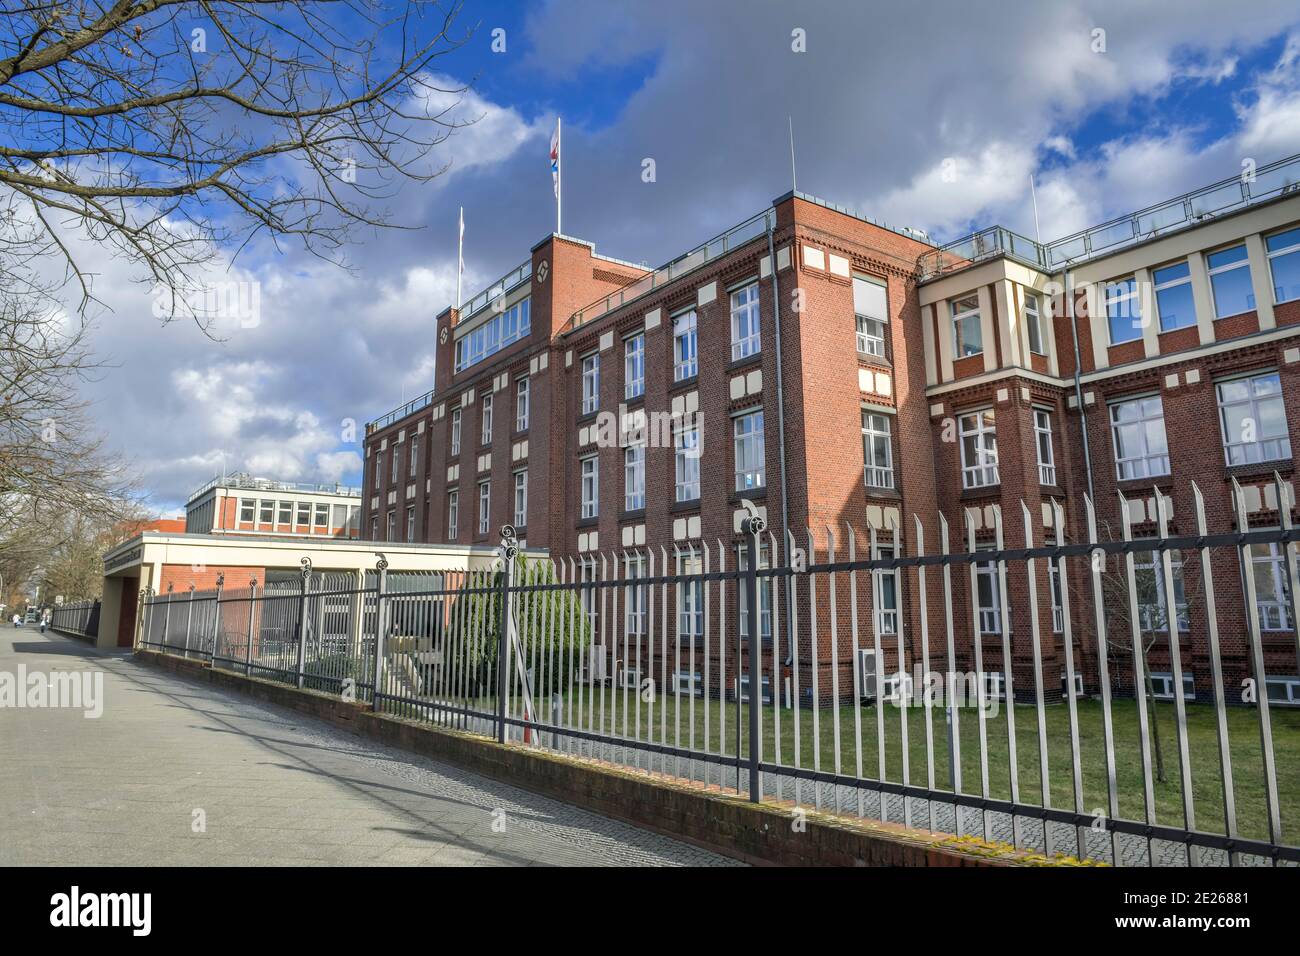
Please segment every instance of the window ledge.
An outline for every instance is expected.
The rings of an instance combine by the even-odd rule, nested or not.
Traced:
[[[683,501],[675,501],[671,504],[669,509],[670,513],[699,512],[701,505],[700,498]]]
[[[576,522],[575,527],[579,528],[594,527],[598,525],[599,521],[599,515],[593,517],[580,519]]]
[[[728,373],[734,373],[752,367],[756,369],[761,369],[762,363],[762,350],[740,359],[732,360],[726,367],[725,371]]]
[[[1290,476],[1294,471],[1294,459],[1278,459],[1270,461],[1225,467],[1225,478],[1249,478],[1262,477],[1271,478],[1275,472],[1282,476]]]
[[[963,489],[960,495],[961,500],[977,499],[988,497],[997,497],[1001,495],[1001,489],[1000,482],[987,485]]]
[[[765,499],[767,492],[766,486],[757,488],[744,490],[734,491],[730,493],[728,500],[733,503],[743,500],[752,500]]]
[[[856,353],[859,364],[874,368],[888,371],[892,371],[893,367],[891,362],[886,358],[869,353],[859,351]]]
[[[628,511],[621,511],[617,519],[621,522],[645,519],[646,508],[641,508]]]
[[[669,384],[668,391],[670,395],[675,392],[688,390],[698,384],[698,372],[697,374],[680,380],[676,380]]]

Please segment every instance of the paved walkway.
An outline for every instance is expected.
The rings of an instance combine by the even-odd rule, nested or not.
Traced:
[[[6,625],[0,632],[0,681],[24,664],[28,672],[103,672],[103,715],[93,720],[74,709],[0,708],[0,865],[403,865],[728,865],[734,861],[465,771],[379,745],[318,721],[136,664],[127,656],[98,653],[79,640]]]

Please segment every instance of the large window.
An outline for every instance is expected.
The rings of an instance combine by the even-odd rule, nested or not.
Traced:
[[[1189,264],[1185,261],[1152,271],[1160,331],[1168,331],[1196,325],[1196,316]]]
[[[526,469],[522,469],[514,473],[514,515],[513,520],[516,528],[526,527],[527,521],[527,508],[528,474]]]
[[[624,368],[624,397],[629,400],[644,395],[645,389],[645,340],[644,333],[639,333],[628,338],[624,342],[625,359]]]
[[[733,425],[736,490],[741,491],[765,487],[765,462],[764,419],[762,410],[735,416]]]
[[[694,422],[678,424],[674,429],[675,485],[675,500],[679,502],[694,501],[700,498],[700,426]]]
[[[986,410],[961,415],[958,422],[962,464],[962,480],[964,488],[976,488],[999,484],[998,459],[994,410]]]
[[[977,295],[971,295],[952,302],[950,306],[955,358],[961,358],[983,352],[981,319]]]
[[[481,404],[481,444],[486,445],[490,445],[492,441],[493,417],[493,397],[490,393],[483,396]]]
[[[597,457],[593,455],[582,459],[580,463],[580,501],[581,505],[580,516],[583,520],[598,517],[599,476]]]
[[[899,617],[898,595],[899,591],[898,570],[875,569],[872,573],[874,620],[876,633],[882,636],[896,635],[898,631]],[[892,559],[895,555],[892,547],[878,545],[873,559],[880,560]]]
[[[397,517],[395,510],[390,510],[387,515],[386,540],[390,542],[395,542],[398,540],[396,527]]]
[[[1064,629],[1064,610],[1061,589],[1060,569],[1056,560],[1047,559],[1049,585],[1051,598],[1052,629],[1054,633],[1062,633]]]
[[[1261,630],[1268,631],[1291,630],[1291,616],[1289,602],[1288,575],[1283,558],[1282,545],[1276,542],[1254,544],[1250,545],[1251,567],[1255,585],[1257,607]]]
[[[1168,632],[1168,624],[1165,585],[1162,559],[1157,552],[1148,551],[1134,553],[1134,578],[1140,626],[1144,631],[1157,632]],[[1171,556],[1174,584],[1175,607],[1179,632],[1189,630],[1189,611],[1184,589],[1182,552],[1172,551]]]
[[[517,379],[516,385],[515,430],[519,432],[527,431],[529,424],[530,402],[530,380],[526,377]]]
[[[251,524],[255,522],[256,514],[256,503],[254,499],[240,499],[240,515],[239,519],[241,523],[246,523]]]
[[[588,414],[597,411],[599,407],[599,397],[600,357],[598,353],[593,353],[581,358],[581,414]]]
[[[730,296],[732,358],[733,362],[760,352],[759,301],[759,284],[754,282],[732,292]]]
[[[1043,339],[1042,321],[1039,298],[1037,294],[1026,293],[1024,297],[1024,319],[1029,345],[1031,352],[1041,355],[1046,354]]]
[[[1056,473],[1052,440],[1052,424],[1050,411],[1034,408],[1033,414],[1040,485],[1052,486],[1056,484]]]
[[[459,455],[461,448],[461,437],[462,409],[456,408],[451,412],[450,435],[450,454],[453,456]]]
[[[419,444],[417,440],[413,437],[410,443],[408,465],[408,478],[414,478],[417,476],[418,464],[418,456]]]
[[[275,501],[261,500],[259,503],[259,524],[264,525],[273,525]]]
[[[624,453],[625,511],[637,511],[645,508],[645,453],[646,449],[644,443],[627,446]]]
[[[772,590],[775,579],[771,576],[759,576],[756,581],[758,594],[759,612],[758,624],[760,640],[770,642],[772,638]],[[749,619],[748,586],[745,578],[739,578],[738,583],[739,605],[739,626],[741,635],[748,635]],[[749,567],[749,544],[739,544],[737,548],[737,566],[739,571],[747,571]],[[758,569],[770,569],[768,545],[760,543]]]
[[[329,516],[329,505],[322,503],[315,504],[315,527],[319,530],[328,530]]]
[[[704,581],[698,580],[678,583],[676,590],[678,625],[678,633],[681,638],[698,639],[703,636],[704,618],[703,610],[704,596]],[[702,574],[702,564],[699,555],[678,554],[676,564],[677,576]]]
[[[648,600],[647,587],[643,585],[629,585],[624,590],[625,626],[626,634],[630,636],[644,635],[646,631],[646,612]],[[637,554],[626,556],[624,564],[624,579],[629,580],[637,580],[647,577],[645,555]]]
[[[1105,284],[1105,300],[1108,323],[1110,345],[1116,345],[1142,338],[1141,320],[1138,307],[1138,296],[1134,278],[1130,277],[1119,281]]]
[[[400,446],[393,448],[390,458],[391,465],[390,474],[391,483],[396,484],[399,472]]]
[[[478,504],[479,508],[478,523],[478,533],[485,536],[488,532],[490,527],[490,483],[487,479],[478,483]]]
[[[883,284],[855,275],[852,280],[856,329],[857,352],[887,358],[885,333],[888,317],[886,288]]]
[[[890,489],[894,488],[894,476],[892,464],[891,419],[889,415],[872,411],[862,410],[862,423],[864,462],[864,480],[867,487],[871,488]]]
[[[277,525],[291,526],[292,522],[292,502],[286,501],[282,501],[278,503]]]
[[[472,331],[458,339],[455,344],[455,371],[460,371],[471,366],[516,341],[530,334],[530,300],[525,298],[500,314],[492,317]]]
[[[1273,286],[1275,302],[1280,303],[1300,298],[1300,226],[1268,237],[1265,242]]]
[[[976,593],[979,630],[981,634],[999,634],[1002,629],[1002,611],[999,574],[999,569],[995,561],[976,563]],[[988,550],[987,546],[978,550]]]
[[[1170,469],[1162,402],[1159,395],[1116,402],[1110,405],[1110,416],[1118,479],[1123,480],[1144,478],[1170,474]]]
[[[1274,372],[1250,377],[1217,382],[1216,386],[1225,456],[1228,466],[1286,459],[1291,457],[1287,418],[1278,373]]]
[[[698,372],[697,333],[697,314],[693,310],[675,317],[673,321],[674,381],[680,381],[696,376]]]
[[[455,541],[458,535],[458,490],[454,489],[448,492],[448,540]]]
[[[415,541],[416,523],[416,510],[414,506],[408,506],[406,510],[406,542],[410,543]]]
[[[1255,301],[1246,246],[1243,244],[1209,254],[1206,259],[1214,302],[1216,319],[1255,310]]]
[[[297,507],[297,516],[296,527],[305,531],[310,531],[311,511],[311,505],[307,502],[300,502]]]

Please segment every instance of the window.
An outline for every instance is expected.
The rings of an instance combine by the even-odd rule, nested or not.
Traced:
[[[277,525],[291,526],[293,509],[292,502],[286,501],[282,501],[278,503]]]
[[[890,415],[863,410],[862,415],[862,425],[864,460],[864,481],[866,486],[870,488],[892,489],[894,485],[892,462],[891,427]]]
[[[733,423],[736,490],[741,491],[765,487],[765,453],[763,411],[756,411],[736,416]]]
[[[852,279],[855,315],[857,352],[886,358],[885,332],[888,315],[886,289],[884,285],[855,275]]]
[[[979,621],[980,634],[1000,634],[1002,629],[1001,598],[999,583],[999,570],[995,561],[976,563],[976,584],[977,610]],[[977,550],[989,550],[986,546]]]
[[[1040,485],[1052,486],[1056,484],[1056,473],[1052,440],[1051,414],[1048,410],[1035,408],[1033,412],[1034,427],[1036,443]]]
[[[1161,632],[1168,631],[1163,563],[1158,552],[1148,551],[1134,553],[1134,577],[1140,625],[1144,631]],[[1180,633],[1189,630],[1189,611],[1184,589],[1183,564],[1181,551],[1171,551],[1171,559],[1174,581],[1175,609]]]
[[[698,423],[678,424],[674,430],[675,486],[675,501],[680,502],[697,500],[700,496],[700,432]]]
[[[328,530],[329,514],[329,508],[328,504],[320,503],[315,504],[315,517],[314,524],[317,529],[324,530]]]
[[[528,475],[526,469],[522,469],[514,473],[514,513],[513,522],[517,529],[527,527],[527,497]]]
[[[378,541],[378,516],[376,515],[371,517],[371,541]]]
[[[637,444],[626,447],[624,454],[625,511],[637,511],[645,508],[645,445]]]
[[[678,635],[683,638],[700,639],[703,634],[703,614],[704,584],[702,580],[677,583]],[[678,554],[676,563],[678,576],[702,574],[702,563],[698,556],[687,554]]]
[[[588,652],[588,660],[592,660],[592,655],[600,654],[601,647],[598,634],[599,614],[598,588],[582,588],[579,593],[581,606],[588,620],[590,632],[591,647]],[[584,582],[596,581],[598,577],[596,559],[592,557],[582,557],[580,561],[580,579]],[[603,673],[604,663],[597,657],[594,661],[599,669],[597,675]]]
[[[266,525],[273,525],[275,501],[261,500],[259,503],[259,524]]]
[[[377,491],[382,483],[382,463],[383,457],[382,453],[376,453],[375,458],[374,483]]]
[[[416,510],[414,506],[408,506],[406,510],[406,542],[410,543],[415,541],[416,523]]]
[[[696,313],[692,310],[676,317],[673,324],[674,368],[674,381],[680,381],[696,376],[698,372],[697,339],[697,322]]]
[[[526,431],[529,426],[530,386],[528,378],[519,378],[516,383],[516,405],[515,430],[519,432]]]
[[[452,411],[451,418],[450,454],[453,456],[459,455],[461,448],[461,435],[462,409],[457,408]]]
[[[596,455],[581,459],[580,466],[580,483],[581,503],[580,518],[585,519],[598,517],[598,500],[599,484],[598,461]]]
[[[1265,238],[1265,245],[1273,286],[1275,302],[1280,303],[1300,298],[1300,226]]]
[[[409,478],[415,478],[417,475],[418,461],[418,451],[419,445],[416,439],[411,439],[409,451],[409,463],[408,474]]]
[[[1039,297],[1035,294],[1026,293],[1024,299],[1024,319],[1029,345],[1031,352],[1041,355],[1046,354],[1043,342],[1041,315]]]
[[[963,488],[976,488],[999,484],[998,460],[994,410],[987,410],[961,415],[959,419],[959,435],[961,450]]]
[[[1285,631],[1291,629],[1291,618],[1289,602],[1288,574],[1283,557],[1282,546],[1276,542],[1250,544],[1251,566],[1250,570],[1254,579],[1256,594],[1256,603],[1261,631]]]
[[[599,353],[593,353],[581,359],[581,414],[587,414],[595,412],[599,407]]]
[[[1062,633],[1064,629],[1064,615],[1059,568],[1057,561],[1048,558],[1048,576],[1051,599],[1052,629],[1054,633]]]
[[[1161,398],[1157,395],[1113,403],[1110,407],[1111,429],[1115,452],[1118,480],[1144,478],[1169,474],[1170,469]]]
[[[493,397],[490,393],[483,396],[481,406],[481,445],[490,445],[492,441],[493,417]]]
[[[1214,301],[1216,319],[1255,310],[1255,301],[1246,248],[1244,244],[1207,255],[1206,259]]]
[[[455,541],[458,534],[458,490],[454,489],[448,492],[448,540]]]
[[[1278,374],[1273,372],[1251,377],[1218,382],[1216,387],[1226,462],[1230,466],[1291,458],[1288,424]]]
[[[397,541],[396,532],[396,510],[388,512],[387,518],[386,541],[393,542]]]
[[[1152,271],[1160,331],[1168,331],[1196,325],[1196,316],[1189,264],[1186,261]]]
[[[885,637],[898,634],[898,587],[899,583],[897,570],[874,569],[872,573],[874,620],[877,634]],[[874,558],[878,560],[885,559],[892,559],[895,555],[892,547],[878,545]]]
[[[494,316],[457,340],[455,344],[455,371],[460,372],[522,338],[530,334],[530,300],[525,298],[499,314]]]
[[[758,282],[753,282],[731,293],[730,298],[732,361],[736,361],[758,353],[760,348],[759,287]]]
[[[775,578],[768,576],[758,576],[757,581],[759,616],[758,623],[760,640],[770,643],[772,636],[772,590]],[[739,626],[741,635],[748,635],[749,619],[748,586],[744,578],[739,578],[738,583],[739,607]],[[740,543],[737,547],[737,566],[739,571],[747,571],[749,567],[749,545]],[[768,545],[759,543],[758,569],[770,569]]]
[[[1115,345],[1142,338],[1141,321],[1138,308],[1138,299],[1135,280],[1133,276],[1119,281],[1106,284],[1105,289],[1106,312],[1108,321],[1110,344]]]
[[[297,516],[296,527],[302,530],[309,530],[311,515],[311,505],[306,502],[300,502],[297,507]]]
[[[627,635],[633,636],[646,634],[647,589],[645,585],[632,585],[625,588],[624,604],[625,608],[625,630]],[[646,558],[638,554],[625,558],[624,576],[628,581],[646,578]]]
[[[951,319],[953,331],[954,352],[956,358],[983,353],[981,319],[977,295],[973,295],[951,302]]]
[[[626,339],[624,343],[625,356],[624,379],[624,394],[626,399],[636,398],[644,395],[645,387],[645,340],[643,332]]]
[[[1271,705],[1300,706],[1300,678],[1294,677],[1274,677],[1268,676],[1265,681],[1267,689],[1268,699]]]
[[[1151,672],[1150,676],[1155,698],[1171,700],[1175,698],[1173,675],[1169,672]],[[1195,699],[1193,672],[1183,669],[1182,674],[1183,691],[1185,699]]]
[[[256,504],[254,499],[240,499],[240,517],[239,519],[241,523],[254,523],[256,515]]]
[[[486,535],[490,527],[490,482],[485,480],[478,483],[478,535]]]
[[[390,482],[395,485],[398,479],[399,471],[400,445],[399,447],[394,447],[390,456]]]

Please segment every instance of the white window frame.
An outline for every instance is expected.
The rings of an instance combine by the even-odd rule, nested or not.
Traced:
[[[1039,296],[1035,293],[1024,292],[1023,316],[1030,352],[1039,355],[1046,356],[1043,333]]]
[[[528,473],[527,468],[518,470],[513,473],[514,491],[514,524],[516,529],[525,528],[527,523]]]
[[[329,505],[324,503],[316,503],[314,509],[314,527],[320,529],[328,530],[329,526]]]
[[[1289,422],[1279,373],[1275,371],[1264,371],[1248,375],[1215,380],[1216,402],[1218,409],[1226,464],[1232,466],[1286,460],[1292,458],[1289,436]],[[1283,434],[1266,437],[1259,436],[1253,441],[1229,441],[1229,428],[1226,412],[1227,408],[1248,405],[1250,412],[1244,419],[1255,421],[1257,430],[1261,429],[1264,418],[1260,412],[1260,406],[1266,402],[1276,402],[1282,405],[1281,416],[1284,428]],[[1225,401],[1223,392],[1226,385],[1245,382],[1250,396],[1244,400]],[[1278,388],[1276,392],[1257,394],[1256,383],[1265,379],[1277,379]],[[1241,460],[1234,461],[1234,449],[1243,449]]]
[[[1154,297],[1160,332],[1174,331],[1178,329],[1194,327],[1196,324],[1195,305],[1193,301],[1193,313],[1191,322],[1180,325],[1165,326],[1165,318],[1160,303],[1161,293],[1178,288],[1185,285],[1190,288],[1192,284],[1190,272],[1190,264],[1184,259],[1182,262],[1172,262],[1152,270],[1152,280],[1154,284]],[[1188,267],[1188,275],[1159,282],[1155,282],[1155,274],[1166,269],[1175,268],[1181,265]]]
[[[1294,226],[1268,236],[1264,237],[1265,248],[1268,261],[1270,285],[1271,285],[1275,304],[1300,299],[1300,290],[1296,295],[1289,298],[1279,298],[1278,293],[1278,286],[1273,268],[1274,260],[1294,255],[1300,265],[1300,227]],[[1268,244],[1271,239],[1279,238],[1290,233],[1295,233],[1295,243],[1275,250],[1269,250]]]
[[[1052,413],[1048,409],[1036,407],[1032,409],[1037,460],[1040,486],[1056,486],[1056,468],[1054,460],[1052,425]]]
[[[1118,481],[1141,479],[1171,474],[1162,398],[1159,394],[1127,397],[1108,403],[1108,413]],[[1121,457],[1120,431],[1122,427],[1140,425],[1142,450],[1140,454]],[[1153,451],[1149,440],[1148,425],[1159,420],[1161,434],[1165,436],[1164,451]],[[1119,410],[1127,406],[1137,406],[1139,415],[1136,419],[1121,422],[1116,419]],[[1150,403],[1154,401],[1159,416],[1152,413]]]
[[[996,416],[993,409],[986,408],[962,413],[958,417],[959,440],[962,468],[962,485],[964,489],[991,487],[1000,483],[996,429]],[[972,439],[972,446],[968,453],[967,438]],[[970,460],[972,453],[975,460]]]
[[[732,417],[735,487],[736,491],[746,491],[765,487],[765,456],[764,413],[760,408],[736,414]]]
[[[624,452],[624,511],[629,512],[643,510],[646,504],[645,471],[646,444],[638,443],[625,447]]]
[[[480,444],[484,446],[492,445],[494,398],[492,394],[484,394],[481,400],[481,425]]]
[[[478,533],[483,536],[490,531],[490,480],[485,480],[478,482]]]
[[[624,339],[624,398],[629,399],[641,397],[645,394],[645,336],[643,331]]]
[[[730,292],[730,307],[732,354],[732,361],[737,361],[758,354],[761,348],[759,293],[759,284],[756,280]]]
[[[393,448],[390,458],[390,483],[395,485],[398,481],[399,471],[400,446]]]
[[[451,411],[450,436],[450,455],[455,456],[459,455],[461,450],[462,428],[462,409],[459,406]]]
[[[982,317],[980,311],[978,293],[953,300],[950,304],[950,323],[954,352],[954,358],[958,360],[983,353]],[[978,348],[968,352],[963,350],[963,331],[968,325],[975,330],[973,342]]]
[[[884,489],[892,489],[896,486],[892,458],[892,416],[876,410],[863,408],[862,413],[862,425],[864,468],[864,483],[867,488]],[[875,464],[876,456],[872,453],[882,448],[884,452],[884,465]],[[883,431],[878,425],[883,422]]]
[[[772,639],[772,588],[775,579],[771,576],[759,576],[757,580],[757,590],[759,598],[759,637],[762,642],[770,643]],[[741,635],[748,634],[748,589],[745,579],[741,578],[738,582],[738,623]],[[749,546],[743,542],[736,545],[737,567],[738,571],[747,571]],[[770,569],[769,545],[760,542],[758,569]]]
[[[529,335],[531,331],[530,316],[530,297],[526,297],[458,338],[454,347],[454,371],[458,373],[470,367],[511,344]]]
[[[257,523],[259,527],[266,525],[274,526],[275,508],[275,503],[273,500],[259,499],[258,508],[258,519]]]
[[[877,634],[883,637],[897,635],[901,610],[899,597],[901,584],[898,570],[872,569],[872,601],[874,624]],[[882,560],[894,558],[893,546],[878,543],[872,560]],[[887,607],[886,596],[887,590],[892,598],[892,607]]]
[[[1265,676],[1266,691],[1270,706],[1300,706],[1300,677],[1284,675],[1280,676]],[[1278,686],[1282,688],[1283,694],[1275,697],[1272,692],[1273,688]]]
[[[704,582],[700,580],[680,582],[676,585],[677,634],[680,638],[702,640],[704,631]],[[698,553],[694,555],[679,552],[676,558],[677,576],[703,574],[702,559]]]
[[[392,542],[396,542],[396,508],[388,511],[387,516],[386,541]]]
[[[976,562],[976,599],[979,631],[981,635],[1000,635],[1002,630],[1001,568],[996,560]],[[990,591],[992,604],[986,605],[980,592],[980,583],[985,583]],[[986,546],[976,549],[980,551],[993,550]]]
[[[1137,283],[1134,275],[1123,278],[1106,282],[1103,288],[1103,295],[1109,345],[1114,346],[1142,339],[1142,330]],[[1123,338],[1116,338],[1116,321],[1127,321],[1130,334]]]
[[[692,309],[673,317],[673,336],[674,382],[683,381],[698,375],[698,320],[696,312]]]
[[[522,432],[528,430],[530,409],[530,378],[522,377],[516,380],[516,409],[515,428],[516,432]]]
[[[296,510],[295,523],[294,525],[295,529],[301,528],[306,531],[310,531],[311,526],[312,512],[311,502],[298,502]]]
[[[599,469],[598,456],[590,455],[580,459],[580,519],[584,520],[599,517]]]
[[[1253,281],[1250,272],[1250,266],[1248,249],[1243,241],[1235,244],[1206,253],[1207,274],[1210,285],[1215,319],[1221,319],[1253,311],[1249,306],[1245,309],[1238,312],[1224,313],[1220,311],[1216,281],[1216,277],[1222,276],[1238,270],[1245,269],[1248,277]],[[1208,265],[1211,256],[1232,251],[1240,248],[1246,254],[1242,259],[1212,268]],[[1252,289],[1251,295],[1253,299],[1253,287],[1249,281],[1247,287]]]
[[[455,541],[458,535],[458,488],[454,488],[448,491],[448,540]]]
[[[290,501],[277,501],[277,516],[276,525],[286,525],[292,528],[293,522],[293,503]]]
[[[1285,555],[1279,542],[1266,542],[1250,544],[1249,551],[1251,565],[1250,572],[1255,583],[1256,595],[1256,608],[1261,631],[1292,631],[1289,591],[1289,577],[1284,560]],[[1261,568],[1271,581],[1271,598],[1261,598],[1262,590],[1259,585]]]
[[[1158,699],[1171,700],[1175,698],[1172,672],[1164,672],[1150,671],[1150,676],[1154,692],[1154,697]],[[1195,688],[1194,675],[1191,670],[1183,669],[1182,674],[1185,700],[1195,700]]]
[[[241,498],[240,502],[239,523],[256,524],[257,514],[257,503],[256,499],[246,498]]]
[[[418,449],[419,445],[417,440],[411,439],[408,455],[408,478],[416,478],[418,469]]]
[[[1055,559],[1047,558],[1048,579],[1053,633],[1064,633],[1064,616],[1063,597],[1061,593],[1061,582],[1059,566]]]
[[[629,585],[624,588],[624,625],[626,634],[632,636],[646,634],[648,595],[648,588],[644,585]],[[624,564],[624,580],[640,579],[647,576],[647,562],[644,554],[636,553],[625,556]]]
[[[600,357],[599,352],[593,352],[581,358],[581,414],[585,415],[596,412],[599,408],[599,401]]]
[[[406,543],[412,543],[415,541],[416,509],[414,505],[411,505],[406,508],[407,518]]]
[[[675,496],[675,502],[697,501],[700,497],[700,427],[697,421],[677,423],[674,428]]]
[[[861,354],[871,355],[883,359],[887,358],[886,338],[888,325],[887,284],[859,275],[854,275],[852,279],[854,291],[855,333],[857,351]],[[869,286],[877,288],[884,294],[886,302],[885,315],[873,315],[866,303],[867,295],[858,295],[858,290]]]
[[[1163,561],[1158,550],[1133,553],[1134,579],[1151,574],[1154,578],[1154,603],[1137,602],[1139,622],[1143,630],[1158,633],[1168,633],[1167,622],[1163,621],[1163,616],[1166,612],[1166,600]],[[1181,552],[1173,551],[1171,555],[1175,592],[1175,609],[1179,633],[1189,632],[1190,627],[1189,605],[1185,595],[1184,574],[1184,563]]]

